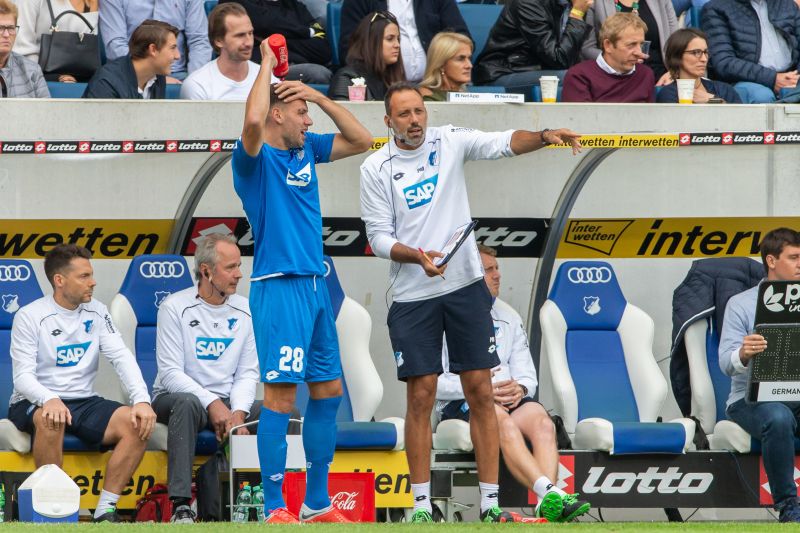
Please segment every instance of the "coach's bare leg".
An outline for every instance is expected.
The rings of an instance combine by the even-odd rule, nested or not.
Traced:
[[[285,414],[290,414],[295,403],[296,391],[296,384],[290,383],[278,383],[270,384],[264,383],[264,393],[263,406],[268,409],[275,412]]]
[[[62,423],[54,428],[51,423],[49,426],[42,415],[43,411],[41,408],[37,408],[33,415],[33,422],[35,429],[35,434],[33,437],[33,454],[36,468],[46,464],[54,464],[61,467],[63,460],[63,444],[65,429],[65,423]]]
[[[524,436],[533,445],[533,456],[545,476],[554,483],[558,480],[558,445],[556,441],[556,429],[550,416],[541,404],[530,402],[511,413],[511,418]],[[538,476],[533,481],[539,480]]]
[[[140,439],[138,429],[134,428],[131,422],[131,408],[126,406],[117,409],[113,414],[106,429],[102,443],[106,445],[114,445],[114,449],[107,464],[104,486],[104,490],[117,495],[122,493],[142,459],[148,441]]]
[[[478,472],[479,482],[496,484],[498,480],[499,462],[499,434],[497,418],[495,414],[490,369],[462,371],[460,377],[465,398],[469,406],[470,416],[470,433],[474,448]]]
[[[430,457],[432,441],[431,414],[435,399],[438,375],[434,374],[421,376],[409,377],[407,381],[407,410],[405,422],[405,437],[406,453],[409,469],[411,484],[426,483],[430,481]]]

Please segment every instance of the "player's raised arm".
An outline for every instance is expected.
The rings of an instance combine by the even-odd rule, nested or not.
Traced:
[[[277,61],[266,39],[261,44],[262,61],[260,70],[247,99],[245,111],[245,116],[242,134],[242,142],[246,152],[253,157],[257,156],[263,144],[264,129],[270,105],[269,99],[272,71]]]

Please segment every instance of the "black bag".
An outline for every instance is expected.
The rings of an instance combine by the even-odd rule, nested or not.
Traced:
[[[57,79],[59,75],[66,74],[72,75],[79,82],[88,81],[99,67],[101,62],[98,36],[93,34],[94,28],[88,20],[79,12],[72,10],[67,10],[55,17],[51,2],[47,0],[48,7],[51,19],[51,32],[42,34],[41,38],[39,58],[39,64],[46,78],[51,79]],[[57,23],[64,15],[72,15],[80,17],[87,26],[89,31],[84,33],[61,31],[57,30]]]
[[[226,521],[223,511],[223,492],[220,480],[220,473],[228,473],[228,462],[223,452],[219,450],[203,464],[199,467],[196,473],[195,482],[197,489],[197,519],[204,522],[213,521]]]

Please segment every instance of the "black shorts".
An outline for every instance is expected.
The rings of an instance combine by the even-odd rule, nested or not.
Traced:
[[[440,421],[454,419],[462,420],[469,423],[470,413],[466,400],[454,400],[449,402],[442,408]],[[522,398],[518,404],[513,408],[509,410],[509,415],[525,404],[533,402],[534,403],[539,403],[527,396]]]
[[[97,396],[84,399],[70,399],[62,400],[72,416],[72,423],[65,428],[66,433],[74,435],[90,447],[100,447],[106,430],[111,418],[116,410],[124,406],[118,402],[102,398]],[[22,400],[9,406],[8,417],[18,430],[34,435],[33,415],[38,407],[27,400]]]
[[[390,308],[387,321],[397,367],[398,380],[405,381],[410,377],[443,373],[442,358],[443,336],[447,339],[450,371],[457,374],[463,371],[492,368],[499,364],[495,343],[493,321],[491,316],[492,298],[484,280],[480,279],[467,286],[447,294],[424,300],[408,302],[394,302]]]

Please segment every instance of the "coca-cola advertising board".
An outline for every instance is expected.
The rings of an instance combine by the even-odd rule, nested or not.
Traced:
[[[355,522],[375,522],[375,477],[373,472],[353,472],[339,473],[331,472],[329,476],[329,493],[332,505],[338,509],[345,517]],[[297,515],[299,511],[305,495],[306,476],[304,472],[286,473],[283,486],[288,510]]]

